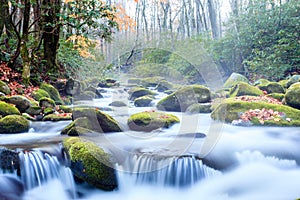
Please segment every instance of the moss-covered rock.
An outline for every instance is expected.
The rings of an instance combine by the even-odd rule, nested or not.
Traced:
[[[280,101],[283,101],[285,97],[285,94],[279,93],[271,93],[266,95],[267,97],[271,97]]]
[[[18,115],[22,114],[20,112],[14,105],[6,103],[7,102],[0,101],[0,116],[4,117],[8,115]]]
[[[129,100],[130,99],[131,100],[135,100],[135,99],[143,96],[152,95],[156,95],[156,93],[150,90],[140,87],[137,87],[130,89],[128,92],[130,96]]]
[[[49,98],[50,98],[50,95],[46,91],[42,89],[39,89],[35,91],[31,94],[32,98],[33,98],[37,101],[38,101],[42,98],[44,97]]]
[[[93,125],[92,121],[91,121],[86,117],[81,117],[76,119],[63,129],[61,132],[62,135],[67,135],[74,136],[76,135],[70,135],[70,130],[76,128],[80,127],[88,130],[93,129]],[[72,130],[73,132],[75,131],[73,130]]]
[[[29,107],[29,108],[25,110],[25,114],[26,113],[33,116],[35,115],[39,115],[42,114],[43,110],[42,111],[41,107],[37,106],[33,106]]]
[[[43,108],[55,108],[56,104],[55,103],[52,99],[45,97],[44,97],[40,99],[39,102],[39,106]]]
[[[0,82],[0,92],[4,93],[6,95],[10,94],[11,92],[10,88],[8,86],[5,82],[1,81]]]
[[[65,114],[46,114],[48,115],[44,116],[42,120],[45,121],[61,121],[72,120],[72,119],[71,115]]]
[[[243,82],[239,82],[234,86],[233,87],[230,92],[230,96],[232,97],[248,95],[251,96],[259,96],[263,95],[263,91],[256,87]]]
[[[13,95],[15,96],[8,97],[6,101],[7,103],[14,104],[18,110],[22,113],[26,111],[26,109],[27,109],[31,106],[32,106],[30,101],[25,97],[18,95]]]
[[[286,82],[287,88],[288,88],[295,83],[300,82],[300,75],[293,75],[290,79],[289,77],[287,84]]]
[[[150,106],[151,101],[152,103],[153,98],[150,96],[144,96],[142,97],[136,98],[134,101],[134,105],[137,107],[146,107]]]
[[[289,87],[285,95],[285,100],[286,104],[290,106],[295,108],[300,109],[300,81],[299,83],[295,83]]]
[[[287,83],[288,85],[289,80],[281,80],[278,82],[283,88],[287,89],[288,88]]]
[[[253,85],[256,86],[261,85],[265,85],[269,83],[270,83],[270,81],[266,79],[260,79],[256,81],[255,81]]]
[[[74,175],[78,178],[97,188],[108,191],[113,190],[117,187],[117,182],[116,173],[114,169],[113,170],[113,165],[109,154],[95,144],[91,142],[85,141],[80,138],[76,137],[71,137],[73,138],[68,138],[63,141],[63,145],[66,151],[70,158],[70,163],[71,161],[70,167]]]
[[[280,105],[269,103],[263,101],[259,102],[254,102],[242,101],[238,99],[232,98],[228,98],[230,99],[225,99],[215,108],[211,114],[212,119],[228,123],[232,123],[235,120],[240,120],[241,115],[247,111],[257,109],[264,109],[276,111],[281,114],[281,118],[278,120],[268,120],[264,121],[264,125],[275,126],[300,126],[300,111],[296,109],[284,105]],[[255,125],[263,125],[254,117],[251,123]]]
[[[0,133],[19,133],[26,132],[29,130],[29,126],[30,124],[28,120],[22,116],[20,115],[8,115],[0,119]]]
[[[186,86],[173,93],[162,99],[158,102],[157,107],[160,110],[172,111],[179,112],[184,112],[190,106],[196,103],[205,103],[210,102],[211,98],[211,94],[209,89],[203,86],[199,85],[192,85],[190,86]]]
[[[109,106],[118,107],[126,107],[127,105],[125,102],[121,101],[113,101],[113,102],[109,104]]]
[[[130,116],[127,123],[129,127],[131,130],[149,132],[156,129],[161,128],[167,128],[171,126],[176,123],[180,122],[179,118],[173,115],[160,112],[150,111],[144,111],[146,112],[142,112],[134,114]]]
[[[240,74],[236,73],[232,73],[228,79],[226,81],[223,86],[223,88],[230,88],[237,84],[237,83],[242,82],[249,83],[249,80],[244,76]]]
[[[102,133],[111,132],[120,132],[122,131],[117,121],[114,119],[109,115],[96,109],[92,108],[76,108],[73,110],[72,117],[73,115],[73,120],[83,117],[87,117],[91,124],[92,124],[92,128],[91,130],[98,132],[104,132]]]
[[[156,90],[159,92],[164,92],[164,91],[173,89],[173,84],[165,80],[161,80],[163,81],[160,81],[156,87]]]
[[[262,90],[267,92],[268,94],[273,93],[285,93],[285,90],[281,84],[274,82],[269,82],[265,84],[261,84],[257,86]]]
[[[52,114],[56,111],[52,108],[48,107],[43,110],[43,114],[46,115]]]
[[[51,85],[46,83],[42,83],[40,86],[40,89],[42,89],[46,91],[50,96],[50,98],[54,100],[56,104],[63,104],[63,102],[58,91],[55,87]]]
[[[186,111],[186,112],[191,114],[202,113],[210,113],[211,111],[211,105],[212,104],[208,103],[203,104],[197,103],[195,104],[194,104],[188,107]]]

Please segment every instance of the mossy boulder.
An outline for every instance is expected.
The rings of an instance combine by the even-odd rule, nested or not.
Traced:
[[[142,97],[136,98],[134,101],[134,105],[137,107],[146,107],[150,106],[150,104],[153,100],[154,99],[150,96],[144,96]]]
[[[29,107],[29,108],[25,110],[25,114],[26,113],[33,116],[36,115],[40,115],[43,111],[41,107],[37,106],[33,106]]]
[[[144,111],[146,112],[142,112],[134,114],[130,116],[127,123],[128,125],[131,130],[149,132],[156,129],[161,128],[167,128],[171,126],[176,123],[180,122],[179,118],[171,114],[167,114],[162,112],[150,111]]]
[[[155,76],[153,77],[147,77],[143,79],[143,83],[142,86],[145,87],[156,87],[160,82],[164,80],[164,78],[159,76]]]
[[[83,129],[89,130],[93,129],[93,122],[91,121],[86,117],[81,117],[76,119],[67,126],[61,131],[62,136],[63,135],[77,136],[79,135],[75,135],[74,132],[76,129],[80,127],[81,128],[85,128]],[[71,135],[71,129],[73,133]]]
[[[18,110],[22,113],[26,111],[26,109],[27,109],[31,106],[32,106],[30,101],[27,98],[20,95],[13,95],[15,96],[8,97],[6,101],[7,103],[14,104]]]
[[[287,88],[288,88],[295,83],[300,82],[300,75],[293,75],[290,79],[289,77],[287,84],[286,82]]]
[[[5,82],[1,81],[0,82],[0,92],[4,93],[6,95],[10,94],[11,92],[10,88],[8,86]]]
[[[267,97],[271,97],[280,101],[283,101],[285,97],[285,94],[279,93],[271,93],[266,95]]]
[[[159,92],[164,92],[164,91],[173,89],[173,84],[165,80],[163,80],[159,82],[155,89]]]
[[[136,87],[134,88],[133,88],[130,90],[128,92],[130,96],[129,100],[130,99],[131,100],[135,100],[135,99],[143,96],[152,95],[156,95],[156,93],[152,91],[145,88],[140,87]]]
[[[72,110],[74,110],[70,107],[63,105],[59,105],[59,110],[63,112],[64,113],[72,113]]]
[[[186,112],[191,114],[202,113],[210,113],[211,111],[211,105],[212,104],[208,103],[203,104],[197,103],[195,104],[194,104],[188,107],[186,111]]]
[[[64,139],[63,144],[65,151],[69,155],[70,159],[70,167],[75,177],[82,180],[95,187],[103,190],[110,191],[116,189],[118,184],[117,183],[116,171],[114,170],[112,161],[111,156],[102,149],[93,143],[88,141],[85,141],[80,138],[76,137]]]
[[[285,100],[286,104],[294,108],[300,109],[300,81],[299,83],[295,83],[289,87],[285,95]]]
[[[109,104],[109,106],[118,107],[126,107],[127,105],[125,102],[121,101],[113,101],[113,102]]]
[[[173,93],[162,99],[157,103],[157,108],[160,110],[171,111],[180,112],[184,112],[190,106],[196,103],[205,103],[210,102],[211,98],[211,94],[210,90],[206,87],[199,85],[189,85],[191,86],[186,86]]]
[[[58,91],[55,87],[51,85],[46,83],[42,83],[40,86],[40,89],[42,89],[46,91],[50,96],[50,98],[54,100],[56,104],[63,104],[63,102]]]
[[[247,84],[249,83],[240,82],[233,86],[233,87],[230,92],[230,96],[232,97],[248,95],[251,96],[259,96],[263,95],[263,91],[262,91],[258,88],[254,86]]]
[[[255,81],[253,85],[256,86],[261,85],[265,85],[269,83],[270,83],[270,81],[266,79],[259,79]]]
[[[44,97],[40,99],[39,102],[39,106],[43,108],[55,108],[56,104],[55,104],[54,100],[51,99],[46,97]]]
[[[93,108],[76,108],[73,110],[72,117],[73,115],[73,120],[76,120],[77,118],[86,117],[90,122],[92,126],[91,130],[98,132],[104,133],[111,132],[120,132],[122,131],[117,121],[114,119],[109,115],[97,109]]]
[[[260,89],[267,92],[268,94],[273,93],[285,93],[285,91],[284,87],[280,84],[276,82],[269,82],[265,84],[262,84],[258,85],[259,89]]]
[[[231,98],[227,98],[229,99],[224,99],[221,103],[217,105],[211,114],[212,119],[228,123],[232,123],[232,122],[237,120],[241,120],[241,115],[251,109],[253,110],[258,109],[262,110],[263,109],[269,110],[270,109],[275,112],[276,111],[281,114],[279,120],[268,120],[264,121],[264,126],[300,126],[300,111],[289,106],[283,105],[274,104],[262,101],[252,102],[247,101],[243,101],[239,99]],[[256,125],[263,125],[255,117],[251,120],[251,124]]]
[[[242,82],[249,83],[249,80],[244,76],[240,74],[236,73],[232,73],[228,79],[226,81],[223,86],[223,88],[230,88],[237,84],[237,83]]]
[[[72,120],[72,119],[71,115],[65,114],[56,114],[52,113],[54,114],[48,114],[44,116],[42,120],[45,121],[61,121]]]
[[[18,115],[22,114],[20,112],[14,105],[6,103],[7,102],[0,101],[0,118],[1,116],[4,117],[8,115]]]
[[[287,89],[288,88],[287,83],[288,85],[289,80],[281,80],[278,82],[283,88]]]
[[[50,95],[46,91],[42,89],[39,89],[37,90],[31,93],[33,94],[31,94],[32,98],[33,98],[37,101],[38,101],[42,98],[44,97],[49,98],[50,98]]]
[[[30,124],[28,120],[22,116],[20,115],[8,115],[0,119],[0,133],[18,133],[27,132],[29,129]]]

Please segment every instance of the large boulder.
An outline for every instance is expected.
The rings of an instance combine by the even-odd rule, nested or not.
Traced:
[[[150,106],[150,104],[153,100],[154,99],[150,96],[144,96],[142,97],[136,98],[134,101],[134,105],[137,107],[146,107]]]
[[[210,102],[211,98],[211,94],[210,90],[206,87],[199,85],[189,85],[191,86],[186,86],[162,99],[158,102],[157,107],[160,110],[171,111],[180,112],[184,112],[190,106],[196,103],[205,103]]]
[[[212,119],[228,123],[232,123],[238,121],[242,121],[247,122],[246,124],[260,125],[279,126],[300,126],[300,111],[291,107],[283,105],[279,103],[270,103],[267,97],[263,100],[246,97],[240,98],[232,98],[224,99],[222,102],[215,106],[215,108],[211,114]],[[242,100],[244,99],[249,99],[246,101]]]
[[[299,83],[295,83],[289,87],[287,91],[285,96],[285,100],[286,104],[290,106],[295,108],[300,109],[300,81]]]
[[[249,83],[249,80],[244,76],[240,74],[236,73],[232,73],[228,79],[226,81],[223,86],[223,88],[230,88],[237,84],[238,82],[242,82]]]
[[[254,86],[247,84],[249,83],[239,82],[231,89],[230,94],[231,97],[242,96],[246,95],[253,96],[259,96],[263,95],[263,91],[262,91],[258,88]]]
[[[268,82],[268,83],[256,85],[262,90],[265,91],[269,94],[274,93],[285,93],[285,91],[284,87],[280,84],[276,82]]]
[[[8,97],[6,100],[7,103],[14,104],[18,110],[22,113],[26,111],[30,106],[32,106],[30,101],[25,97],[18,95],[13,95],[15,96]]]
[[[163,81],[160,81],[156,87],[156,90],[159,92],[164,92],[164,91],[173,89],[173,84],[165,80],[161,80]]]
[[[0,82],[0,92],[5,94],[6,95],[10,94],[11,92],[10,88],[8,86],[5,82],[1,81]]]
[[[58,91],[55,87],[51,85],[46,83],[42,83],[40,86],[40,89],[42,89],[46,91],[50,96],[50,98],[54,100],[56,103],[57,104],[63,104],[63,102]]]
[[[111,132],[120,132],[122,131],[117,121],[114,119],[109,115],[97,109],[93,108],[75,108],[72,114],[73,120],[76,120],[78,118],[85,117],[90,121],[92,129],[91,130],[98,132],[104,133]]]
[[[68,138],[63,141],[63,145],[65,150],[70,158],[70,167],[75,177],[82,180],[95,187],[104,190],[109,191],[114,190],[117,186],[117,182],[116,173],[113,167],[111,156],[98,146],[91,142],[85,141],[80,138],[76,137],[71,137],[73,138]]]
[[[6,103],[7,102],[0,101],[0,118],[1,116],[4,117],[8,115],[18,115],[22,114],[20,112],[14,105]]]
[[[130,99],[131,100],[135,100],[137,98],[144,96],[151,95],[155,95],[156,93],[148,89],[140,87],[137,87],[133,88],[130,90],[128,92],[130,96],[129,100]]]
[[[289,78],[287,83],[286,84],[287,88],[288,88],[295,83],[296,83],[300,82],[300,75],[294,75],[290,78]]]
[[[79,136],[83,134],[92,132],[93,127],[93,123],[86,117],[81,117],[76,119],[63,129],[61,132],[62,135],[75,136]]]
[[[156,129],[161,128],[168,128],[174,124],[180,122],[179,118],[171,114],[153,111],[145,111],[143,112],[137,113],[130,116],[127,123],[128,125],[131,130],[149,132]]]
[[[0,133],[17,133],[28,132],[30,124],[28,120],[22,116],[18,115],[9,115],[0,119]]]

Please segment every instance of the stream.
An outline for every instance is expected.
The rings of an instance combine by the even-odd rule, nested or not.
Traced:
[[[60,131],[71,121],[59,122],[32,122],[30,132],[20,134],[0,134],[0,145],[17,149],[29,149],[18,154],[21,160],[21,180],[25,186],[25,193],[22,199],[29,200],[35,199],[44,200],[60,199],[64,200],[71,199],[147,200],[160,199],[181,200],[185,199],[192,200],[206,199],[213,200],[242,200],[265,199],[283,200],[300,198],[300,133],[299,128],[293,127],[286,128],[278,127],[239,127],[212,121],[209,114],[192,114],[170,112],[181,119],[180,123],[174,125],[168,129],[162,129],[147,133],[130,131],[126,124],[127,118],[132,114],[142,111],[155,109],[155,103],[165,95],[160,93],[153,102],[153,107],[134,107],[132,102],[128,101],[127,93],[120,89],[108,89],[103,98],[91,101],[83,101],[77,104],[102,108],[119,122],[124,132],[87,136],[86,139],[92,141],[115,156],[117,160],[116,168],[118,177],[119,187],[115,192],[105,192],[91,188],[86,185],[76,185],[69,168],[64,167],[63,163],[67,162],[61,153],[60,141],[67,136],[61,136]],[[122,100],[128,103],[129,107],[114,107],[111,112],[109,104],[115,100]],[[3,183],[8,184],[7,180],[0,179]],[[15,174],[4,175],[16,177]],[[12,197],[9,199],[19,199]]]

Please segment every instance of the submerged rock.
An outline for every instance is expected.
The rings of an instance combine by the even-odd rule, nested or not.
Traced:
[[[0,119],[0,133],[17,133],[28,132],[30,123],[29,122],[27,119],[20,115],[9,115]]]
[[[174,124],[180,122],[179,118],[173,115],[165,113],[152,111],[144,111],[146,112],[142,112],[134,114],[130,116],[127,123],[129,127],[131,130],[140,131],[150,132],[151,131],[160,128],[168,128]]]
[[[111,160],[111,156],[98,146],[91,142],[85,141],[79,138],[68,138],[63,141],[63,145],[66,151],[70,158],[70,167],[75,177],[82,180],[95,187],[104,190],[108,191],[113,190],[118,186],[117,182],[116,173],[114,169],[113,170],[113,165]]]
[[[18,177],[13,175],[5,174],[1,174],[0,177],[0,199],[5,200],[20,200],[23,195],[25,191],[25,189],[24,185]]]
[[[205,103],[210,102],[211,98],[211,94],[209,89],[206,87],[199,85],[190,85],[192,86],[187,86],[173,93],[162,99],[158,102],[157,107],[160,110],[171,111],[180,112],[184,112],[190,106],[196,103]]]
[[[0,118],[1,116],[4,117],[8,115],[19,115],[21,114],[19,110],[13,105],[7,103],[3,101],[0,101]]]

